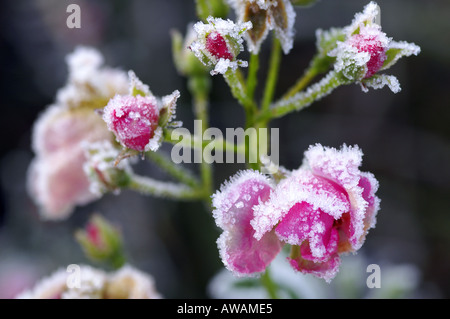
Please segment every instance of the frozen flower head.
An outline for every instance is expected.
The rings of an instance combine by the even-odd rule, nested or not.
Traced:
[[[262,43],[267,36],[269,31],[274,29],[277,37],[279,39],[285,54],[289,53],[293,46],[294,34],[294,25],[296,14],[290,0],[227,0],[235,10],[240,22],[252,22],[253,28],[247,31],[245,35],[250,52],[257,54],[259,51]]]
[[[190,49],[194,52],[195,56],[204,64],[208,66],[215,66],[211,72],[212,76],[219,73],[223,74],[229,69],[236,70],[238,66],[246,67],[248,62],[236,59],[237,55],[243,50],[243,41],[242,37],[244,32],[252,28],[251,22],[241,23],[236,24],[230,20],[225,20],[218,18],[208,17],[207,22],[209,23],[198,22],[193,26],[197,34],[197,40],[190,45]]]
[[[254,238],[255,232],[249,222],[254,218],[253,207],[268,199],[273,188],[273,183],[266,177],[260,173],[255,171],[248,170],[239,173],[228,182],[222,186],[220,190],[213,195],[213,205],[216,209],[212,212],[217,224],[224,231],[217,241],[221,257],[226,267],[237,275],[250,275],[256,273],[263,272],[280,250],[282,245],[277,238],[274,232],[268,232],[258,239]]]
[[[274,230],[280,240],[292,246],[291,255],[289,260],[294,269],[306,273],[310,273],[329,281],[336,275],[339,266],[341,253],[354,252],[360,248],[363,243],[368,230],[375,225],[375,217],[379,207],[379,200],[375,194],[379,184],[372,174],[359,171],[362,160],[362,153],[359,148],[343,146],[340,150],[314,145],[305,154],[305,159],[302,166],[288,177],[280,182],[268,201],[256,207],[254,212],[255,216],[251,222],[257,239]]]
[[[380,88],[386,85],[396,94],[400,90],[400,85],[396,77],[377,73],[391,67],[400,57],[405,56],[416,55],[420,52],[420,48],[416,45],[411,43],[394,41],[383,32],[379,23],[380,9],[378,5],[374,2],[370,2],[364,9],[362,13],[357,13],[351,25],[344,28],[342,32],[345,36],[345,41],[337,41],[337,46],[329,52],[329,56],[335,57],[336,61],[334,66],[336,71],[340,73],[350,81],[355,81],[361,83],[363,90],[367,92],[367,87]]]
[[[160,299],[161,297],[155,288],[154,279],[149,275],[140,271],[129,265],[126,265],[117,271],[109,276],[105,289],[105,299]]]
[[[146,85],[143,85],[133,72],[130,72],[130,93],[127,95],[117,95],[109,101],[103,110],[103,119],[106,123],[109,130],[114,133],[116,139],[124,148],[140,152],[155,151],[159,148],[162,136],[162,127],[166,126],[172,119],[174,115],[176,102],[179,96],[179,91],[174,91],[171,95],[164,97],[160,101],[152,94]]]
[[[104,110],[103,117],[108,126],[108,129],[113,132],[117,139],[124,147],[140,151],[144,151],[152,138],[158,125],[159,115],[159,111],[155,98],[150,96],[123,96],[117,95],[110,100]]]
[[[86,159],[83,145],[87,142],[110,140],[112,136],[99,116],[89,109],[80,108],[76,109],[66,108],[55,105],[48,108],[38,119],[34,126],[33,133],[33,149],[36,155],[30,166],[28,174],[28,189],[31,196],[38,205],[42,218],[55,220],[66,218],[73,210],[76,205],[83,205],[99,197],[90,191],[90,182],[84,173],[83,166]]]
[[[375,219],[379,206],[379,200],[375,194],[379,185],[372,174],[359,171],[362,159],[362,154],[359,148],[345,146],[338,150],[317,145],[311,147],[305,154],[304,164],[298,169],[292,172],[275,187],[264,177],[255,172],[238,175],[222,188],[213,198],[215,221],[224,231],[218,241],[222,259],[229,268],[238,274],[245,275],[262,271],[278,253],[282,245],[287,244],[291,245],[290,263],[293,268],[304,273],[309,273],[329,281],[336,275],[340,262],[340,254],[357,251],[363,243],[368,230],[375,225]],[[259,186],[253,187],[257,182],[264,186],[257,193]]]

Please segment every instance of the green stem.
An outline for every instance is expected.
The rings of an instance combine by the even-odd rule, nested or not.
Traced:
[[[211,140],[204,140],[192,135],[188,132],[184,133],[180,138],[173,137],[174,130],[169,129],[165,129],[163,135],[164,141],[172,144],[194,149],[203,148],[209,145],[213,148],[222,149],[227,152],[232,151],[239,154],[245,154],[245,144],[236,145],[227,141],[226,139],[222,138]]]
[[[267,110],[272,102],[274,96],[276,84],[277,82],[280,64],[281,58],[281,44],[277,38],[273,38],[272,48],[270,60],[268,73],[266,81],[265,89],[262,104],[262,111]]]
[[[148,158],[166,172],[181,182],[187,185],[195,188],[199,186],[199,181],[195,178],[191,172],[181,166],[174,163],[171,159],[164,155],[160,152],[156,152],[150,151],[145,154],[147,158]]]
[[[194,104],[194,109],[196,116],[201,122],[201,130],[195,138],[202,140],[203,135],[205,131],[209,126],[208,105],[208,86],[196,86],[197,89],[192,89],[190,94],[193,94]],[[205,194],[210,194],[212,193],[212,166],[204,160],[200,163],[200,168],[202,184]],[[203,153],[204,148],[203,144],[201,147],[202,153]],[[209,201],[209,195],[208,196]]]
[[[232,94],[244,108],[247,117],[251,117],[257,108],[254,102],[247,94],[247,89],[242,74],[239,69],[233,70],[230,68],[225,72],[224,77],[225,80],[229,86]]]
[[[205,21],[207,21],[206,20],[210,13],[211,9],[208,4],[208,1],[204,0],[196,0],[197,16],[201,19]]]
[[[126,263],[126,258],[122,251],[121,251],[111,256],[111,257],[109,261],[110,266],[115,270],[117,270],[123,267]]]
[[[259,114],[256,118],[255,122],[258,123],[267,121],[274,118],[278,118],[294,111],[298,111],[308,106],[323,97],[329,94],[339,86],[351,83],[340,74],[334,71],[330,71],[322,80],[314,84],[304,91],[300,92],[285,100],[282,99],[274,104],[266,111]]]
[[[201,199],[204,195],[201,190],[194,189],[187,186],[183,184],[177,184],[169,182],[164,182],[153,179],[153,178],[135,175],[131,175],[129,183],[126,188],[128,188],[146,195],[151,195],[159,197],[169,198],[183,200],[190,200]]]
[[[260,279],[263,286],[266,290],[268,294],[271,299],[279,299],[278,294],[278,288],[276,284],[271,277],[270,273],[269,268],[266,268],[266,271],[262,274]]]
[[[305,72],[304,74],[297,82],[282,98],[282,100],[286,100],[290,98],[296,94],[297,93],[301,91],[308,85],[309,85],[312,80],[317,76],[319,72],[318,71],[316,67],[310,66]]]
[[[247,80],[247,97],[251,99],[255,98],[254,97],[255,90],[257,86],[257,75],[259,67],[259,55],[257,54],[251,54],[250,57],[248,73]]]

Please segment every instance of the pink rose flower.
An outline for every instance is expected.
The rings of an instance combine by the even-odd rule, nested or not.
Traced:
[[[270,181],[263,185],[267,192],[244,192],[242,184],[233,180],[216,194],[215,198],[226,198],[219,201],[212,201],[216,208],[215,215],[216,219],[234,218],[236,227],[224,227],[223,223],[217,223],[225,232],[221,235],[231,239],[232,246],[219,239],[220,249],[229,253],[221,255],[226,265],[236,256],[261,253],[270,257],[256,267],[251,262],[240,268],[246,270],[233,269],[242,275],[263,271],[284,244],[292,245],[291,254],[288,259],[292,267],[300,272],[312,274],[329,282],[337,273],[340,262],[340,254],[357,251],[363,245],[368,229],[375,227],[375,219],[379,206],[379,200],[375,194],[379,184],[372,174],[359,171],[362,160],[362,153],[359,148],[343,146],[340,150],[314,145],[305,154],[304,164],[280,182],[277,186],[270,188]],[[247,206],[239,205],[245,213],[241,215],[235,215],[237,203],[244,202],[240,197],[250,195]],[[272,239],[269,245],[265,243],[268,235]],[[279,244],[272,242],[275,235]],[[245,258],[240,258],[240,263],[246,263]],[[257,183],[251,179],[245,183]],[[253,243],[245,246],[245,241]],[[238,192],[238,197],[231,195]],[[229,206],[223,206],[224,201]]]

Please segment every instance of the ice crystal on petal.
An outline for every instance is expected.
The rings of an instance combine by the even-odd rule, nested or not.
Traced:
[[[159,113],[156,98],[152,96],[123,96],[117,95],[109,101],[103,112],[103,119],[106,123],[110,131],[114,133],[117,139],[124,147],[139,151],[144,151],[152,138],[158,125]]]
[[[301,169],[294,171],[292,175],[279,183],[268,201],[259,205],[254,208],[254,217],[250,223],[255,230],[255,238],[259,239],[267,232],[269,231],[282,220],[293,206],[297,203],[305,202],[311,205],[315,210],[320,209],[336,219],[349,209],[349,205],[346,198],[336,187],[326,180],[315,176],[308,170]]]
[[[376,215],[379,208],[379,199],[375,194],[378,188],[378,183],[372,174],[359,171],[362,160],[362,151],[356,146],[344,146],[339,150],[322,146],[318,144],[309,148],[305,153],[305,157],[302,166],[281,180],[268,199],[253,207],[253,219],[249,222],[254,230],[254,236],[257,240],[274,230],[280,241],[290,244],[293,250],[289,260],[294,269],[306,273],[310,273],[329,281],[334,277],[337,272],[340,261],[338,254],[357,251],[363,243],[368,230],[375,226]]]
[[[305,155],[305,160],[302,167],[308,167],[316,175],[325,177],[335,182],[343,187],[347,193],[350,203],[350,228],[346,234],[351,250],[354,251],[360,248],[363,242],[367,228],[364,224],[365,219],[369,209],[373,210],[372,214],[374,219],[378,208],[379,199],[373,201],[372,205],[366,201],[363,195],[363,189],[360,185],[361,176],[366,176],[358,169],[362,162],[362,152],[358,147],[344,146],[339,150],[332,148],[325,148],[319,144],[309,148]],[[377,189],[378,185],[373,176],[370,179],[370,184],[374,184],[373,189]]]
[[[267,266],[278,253],[281,248],[281,244],[274,233],[269,233],[257,241],[254,237],[254,231],[250,224],[253,214],[253,207],[268,198],[272,188],[272,182],[263,175],[255,171],[242,171],[232,178],[222,186],[218,192],[213,195],[213,206],[215,207],[213,214],[217,225],[224,230],[217,242],[222,260],[227,268],[239,276],[250,275],[264,271]]]

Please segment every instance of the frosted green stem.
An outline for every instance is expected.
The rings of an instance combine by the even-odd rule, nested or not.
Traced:
[[[230,68],[225,72],[224,77],[225,80],[229,86],[232,94],[244,108],[247,117],[251,117],[253,113],[257,108],[254,102],[247,94],[247,89],[242,74],[239,69],[233,70]]]
[[[270,60],[269,64],[269,68],[267,77],[262,104],[262,110],[267,110],[272,102],[274,96],[276,84],[277,82],[280,64],[281,58],[281,46],[279,41],[277,38],[273,38],[272,48]]]
[[[263,112],[256,118],[256,122],[263,122],[275,118],[279,118],[294,111],[298,111],[308,106],[314,102],[331,93],[333,90],[342,85],[350,84],[351,82],[341,75],[341,74],[331,70],[323,79],[309,87],[304,91],[298,93],[287,99],[281,99],[270,107],[267,111]]]
[[[195,188],[199,186],[199,182],[190,171],[186,169],[181,166],[176,164],[168,157],[164,155],[160,152],[156,152],[150,151],[145,154],[147,158],[153,162],[166,172],[181,182],[187,185]]]
[[[183,184],[179,184],[168,182],[164,182],[153,179],[153,178],[135,175],[131,175],[129,183],[126,187],[130,189],[141,193],[145,195],[154,195],[152,196],[167,198],[183,200],[192,200],[201,199],[204,195],[202,190],[195,189],[187,186]]]
[[[258,82],[257,79],[257,75],[259,67],[259,55],[257,54],[251,54],[250,57],[248,73],[247,78],[247,95],[249,99],[253,99],[256,87]]]

